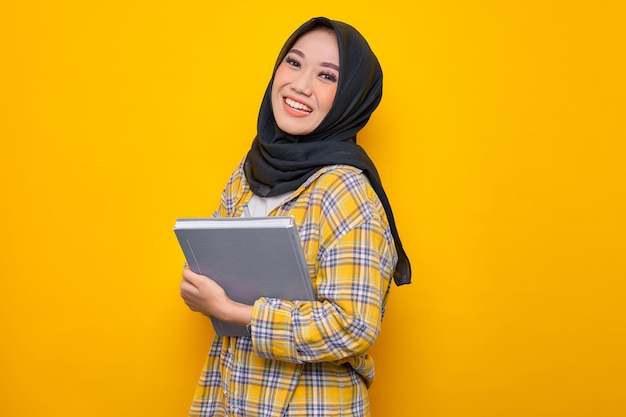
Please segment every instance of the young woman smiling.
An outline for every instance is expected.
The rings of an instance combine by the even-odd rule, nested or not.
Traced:
[[[260,298],[251,306],[235,302],[211,279],[184,269],[180,295],[191,309],[230,322],[249,325],[251,337],[215,337],[190,409],[191,416],[369,416],[367,389],[374,379],[374,362],[368,352],[379,332],[393,278],[398,286],[410,282],[410,264],[401,244],[389,203],[374,165],[362,148],[356,144],[356,135],[366,124],[382,97],[382,72],[378,61],[365,40],[352,26],[325,18],[314,18],[304,24],[288,39],[280,53],[259,113],[256,137],[250,150],[235,170],[224,189],[220,205],[213,215],[220,217],[242,216],[246,204],[254,216],[293,216],[298,229],[317,299],[312,302]]]

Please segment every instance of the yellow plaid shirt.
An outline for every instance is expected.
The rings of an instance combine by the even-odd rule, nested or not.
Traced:
[[[391,278],[398,258],[384,209],[365,176],[357,168],[341,165],[322,168],[291,194],[269,216],[294,216],[318,301],[306,302],[261,298],[254,304],[251,323],[252,337],[215,337],[195,393],[190,416],[289,416],[326,417],[330,416],[361,417],[370,415],[367,389],[374,379],[374,363],[368,351],[378,335],[390,288]],[[243,160],[229,180],[224,190],[219,208],[213,216],[224,217],[240,217],[244,207],[253,195],[242,172]]]

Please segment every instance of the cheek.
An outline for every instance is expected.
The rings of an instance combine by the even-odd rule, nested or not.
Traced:
[[[276,90],[282,85],[288,81],[289,71],[282,63],[277,69],[274,76],[273,86],[273,90],[276,89]]]
[[[272,83],[271,92],[271,98],[273,106],[277,106],[278,95],[280,88],[282,84],[282,78],[279,73],[280,71],[281,70],[277,70],[274,76],[274,79]]]
[[[329,86],[323,90],[319,96],[319,101],[320,107],[324,108],[328,112],[332,106],[337,90],[336,85],[332,85],[334,86]]]

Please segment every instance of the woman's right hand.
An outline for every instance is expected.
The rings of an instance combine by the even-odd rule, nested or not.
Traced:
[[[245,305],[234,301],[229,298],[224,290],[217,282],[206,276],[194,273],[188,266],[185,266],[182,276],[182,281],[180,287],[180,293],[185,303],[192,311],[199,312],[207,316],[212,316],[224,321],[236,323],[244,325],[250,323],[252,310],[252,306]]]

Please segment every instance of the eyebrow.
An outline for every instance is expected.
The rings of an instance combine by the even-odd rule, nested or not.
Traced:
[[[320,65],[323,67],[327,67],[335,70],[339,72],[340,72],[340,67],[335,64],[328,62],[322,62]],[[297,49],[293,48],[287,53],[293,53],[299,56],[304,59],[305,58],[305,54],[301,51]]]

